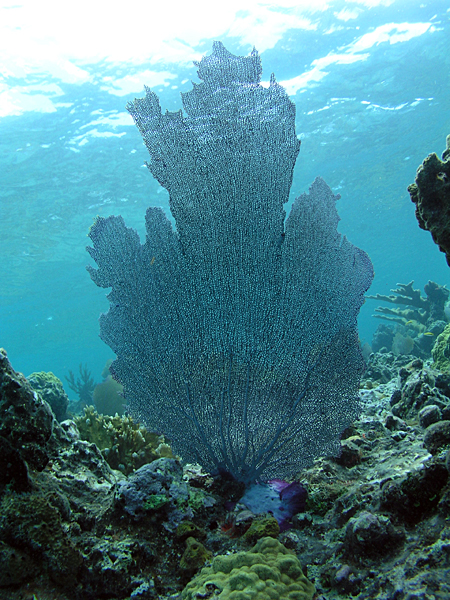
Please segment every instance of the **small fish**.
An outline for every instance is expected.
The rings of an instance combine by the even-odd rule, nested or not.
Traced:
[[[424,334],[422,335],[429,336],[433,336],[435,335],[431,332],[424,332]]]
[[[411,324],[415,321],[412,320],[409,320],[404,324],[407,325]]]
[[[156,258],[154,255],[151,260],[150,265],[151,267],[154,263]]]

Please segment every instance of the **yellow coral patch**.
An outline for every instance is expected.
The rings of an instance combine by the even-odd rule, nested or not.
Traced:
[[[303,574],[300,563],[294,553],[289,550],[274,538],[266,537],[259,540],[251,550],[223,556],[218,556],[213,559],[211,566],[206,567],[183,589],[182,600],[195,600],[212,596],[217,600],[312,600],[316,588]]]

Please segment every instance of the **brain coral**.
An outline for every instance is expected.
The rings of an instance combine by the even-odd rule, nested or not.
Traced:
[[[277,540],[269,537],[265,537],[258,541],[256,545],[249,551],[215,557],[210,566],[204,567],[201,571],[184,589],[182,595],[182,600],[193,600],[209,598],[213,596],[222,600],[276,600],[280,599],[299,600],[312,600],[316,588],[304,575],[299,562],[295,555]]]

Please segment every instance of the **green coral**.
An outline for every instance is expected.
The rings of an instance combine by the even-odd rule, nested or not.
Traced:
[[[169,502],[169,499],[164,495],[156,494],[152,494],[146,499],[143,506],[145,510],[150,511],[155,511],[157,510]]]
[[[432,350],[432,356],[435,368],[441,371],[447,372],[450,371],[450,324],[448,324],[443,331],[437,338]]]
[[[205,508],[209,508],[215,504],[215,501],[213,497],[205,492],[201,489],[191,487],[189,490],[189,505],[194,512],[197,512]]]
[[[182,556],[180,563],[180,567],[191,574],[195,572],[212,558],[212,553],[206,549],[204,545],[193,537],[189,537],[186,541],[186,549]]]
[[[170,446],[166,444],[162,436],[148,431],[128,416],[111,416],[98,414],[92,405],[84,408],[84,415],[75,418],[74,420],[79,430],[81,439],[94,443],[101,451],[111,468],[121,471],[127,475],[144,465],[162,457],[174,458]]]
[[[98,412],[102,414],[114,416],[116,413],[122,415],[124,411],[124,405],[125,401],[123,395],[123,386],[113,379],[111,375],[108,375],[104,381],[96,385],[93,391],[93,401]]]
[[[177,526],[175,533],[175,537],[180,541],[184,541],[188,538],[202,539],[206,537],[206,534],[204,530],[191,521],[185,520]]]
[[[64,390],[61,380],[51,372],[35,372],[30,375],[27,378],[32,387],[40,396],[44,400],[50,405],[57,420],[61,422],[67,418],[67,409],[69,402],[68,397]]]
[[[256,519],[252,522],[250,527],[243,536],[243,540],[252,545],[260,539],[268,536],[274,538],[278,537],[280,530],[278,522],[273,516],[267,515]]]
[[[221,600],[312,600],[316,588],[303,574],[300,563],[295,555],[278,541],[268,536],[258,541],[250,551],[214,557],[211,566],[205,567],[200,572],[185,588],[182,593],[182,600],[197,600],[197,598],[208,598],[212,596]]]

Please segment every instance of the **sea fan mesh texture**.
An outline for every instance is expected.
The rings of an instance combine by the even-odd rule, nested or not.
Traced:
[[[99,268],[87,267],[95,284],[109,289],[110,311],[100,317],[101,337],[117,355],[111,372],[123,386],[131,413],[149,427],[165,434],[186,461],[198,461],[208,470],[227,471],[243,482],[293,475],[319,455],[336,453],[341,431],[358,415],[357,391],[363,364],[357,337],[357,315],[373,276],[370,258],[337,232],[336,198],[323,180],[317,178],[309,192],[296,199],[286,220],[284,209],[300,144],[295,133],[295,107],[272,75],[269,87],[260,86],[261,62],[255,50],[249,57],[235,57],[217,42],[211,55],[197,63],[200,82],[182,96],[184,112],[162,114],[157,96],[147,88],[145,97],[127,105],[150,153],[149,171],[169,191],[171,212],[176,222],[176,232],[161,209],[149,208],[146,215],[147,240],[141,245],[137,232],[126,227],[121,217],[98,218],[89,234],[94,246],[88,249]]]

